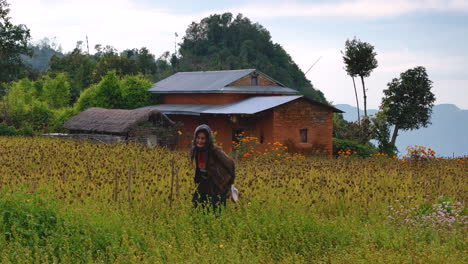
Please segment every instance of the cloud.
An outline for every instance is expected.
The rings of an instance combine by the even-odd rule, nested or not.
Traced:
[[[331,3],[327,2],[313,3],[286,2],[278,4],[262,2],[263,3],[256,3],[233,9],[236,13],[241,13],[247,16],[258,17],[267,17],[271,18],[276,17],[347,17],[370,18],[392,17],[418,11],[429,11],[468,12],[468,1],[464,0],[366,0],[343,0]]]
[[[389,72],[393,73],[398,72],[402,72],[408,69],[418,66],[423,66],[435,73],[442,74],[448,74],[448,73],[461,75],[466,74],[466,70],[468,67],[467,56],[455,56],[443,55],[439,53],[434,53],[418,51],[400,50],[393,50],[391,51],[387,51],[377,55],[378,59],[386,64],[378,63],[380,64],[376,71],[383,72]]]
[[[131,0],[116,0],[112,1],[102,0],[41,1],[37,0],[19,0],[11,3],[11,14],[14,23],[26,24],[30,28],[33,39],[37,40],[46,37],[57,37],[57,41],[61,44],[65,51],[72,50],[78,40],[84,40],[88,35],[91,53],[95,44],[112,45],[120,51],[127,48],[137,48],[145,46],[157,55],[167,50],[174,51],[174,32],[183,33],[190,23],[202,18],[202,14],[191,14],[185,15],[172,13],[167,10],[138,5]]]
[[[88,35],[91,54],[95,44],[112,45],[120,51],[127,48],[147,47],[157,56],[166,51],[174,51],[174,31],[179,33],[178,42],[189,24],[213,13],[222,13],[208,8],[199,13],[179,14],[169,10],[152,7],[156,4],[142,6],[131,0],[69,0],[65,1],[53,0],[15,0],[10,2],[12,22],[26,24],[31,30],[31,34],[35,40],[45,37],[56,37],[66,52],[72,50],[78,40],[84,40]],[[369,107],[377,107],[388,82],[407,69],[421,65],[427,68],[429,76],[434,82],[434,90],[438,101],[456,103],[460,108],[468,109],[468,80],[459,76],[468,76],[468,56],[445,56],[439,52],[427,52],[422,48],[418,50],[377,50],[379,66],[366,81],[368,88]],[[251,5],[230,9],[232,13],[242,12],[246,16],[260,20],[263,25],[267,18],[301,16],[335,16],[337,21],[345,15],[360,18],[390,17],[422,10],[453,11],[468,12],[468,1],[456,0],[441,1],[437,0],[404,0],[386,1],[355,0],[320,3],[262,4],[256,1]],[[317,43],[304,37],[300,39],[292,38],[285,31],[290,31],[289,26],[279,29],[272,26],[271,31],[279,30],[279,35],[275,41],[279,41],[304,72],[322,55],[322,58],[307,75],[314,85],[325,93],[327,99],[337,103],[345,103],[354,104],[354,93],[351,79],[343,69],[343,64],[339,48],[324,36],[320,40],[327,40],[327,49],[318,48]]]
[[[421,51],[405,50],[380,50],[377,57],[379,65],[365,81],[368,99],[368,108],[378,108],[383,94],[383,90],[387,88],[387,83],[398,77],[400,73],[416,66],[425,66],[429,77],[433,82],[433,92],[436,96],[436,103],[452,103],[463,109],[468,109],[468,77],[468,56],[451,56],[440,54],[425,53]],[[289,52],[293,59],[303,71],[307,70],[318,57],[323,57],[310,71],[306,77],[310,79],[313,84],[325,94],[326,98],[336,104],[343,103],[355,105],[355,96],[351,78],[346,74],[340,50],[331,48],[325,49],[313,48],[306,43],[285,44],[285,49]],[[360,79],[355,79],[360,103],[362,108],[362,89]]]

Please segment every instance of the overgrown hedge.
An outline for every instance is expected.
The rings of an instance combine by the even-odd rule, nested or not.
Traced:
[[[2,123],[0,123],[0,136],[30,136],[34,135],[32,128],[28,127],[23,128],[19,129],[13,128],[15,127],[8,126]]]
[[[345,151],[349,150],[357,152],[358,155],[363,157],[367,157],[372,153],[377,153],[378,151],[379,150],[375,147],[371,145],[366,145],[360,144],[354,141],[350,140],[343,139],[333,138],[333,155],[338,156],[338,151],[342,150]]]

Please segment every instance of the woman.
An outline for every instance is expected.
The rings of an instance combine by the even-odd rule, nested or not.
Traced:
[[[222,148],[213,144],[213,138],[211,130],[208,125],[203,124],[197,127],[194,133],[193,146],[191,152],[191,160],[195,162],[195,183],[198,184],[197,190],[193,195],[192,203],[196,209],[200,204],[204,208],[209,210],[209,205],[214,213],[221,205],[225,207],[228,192],[235,179],[235,165],[233,160],[223,152]]]

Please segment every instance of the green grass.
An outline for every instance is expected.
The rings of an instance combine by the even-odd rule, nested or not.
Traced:
[[[466,202],[466,165],[450,160],[437,161],[419,164],[401,164],[399,160],[331,159],[313,158],[280,163],[264,158],[250,158],[238,162],[236,185],[242,194],[237,205],[229,201],[226,209],[219,217],[194,210],[191,204],[191,195],[194,189],[191,168],[185,152],[169,152],[163,149],[148,149],[133,145],[104,145],[55,140],[0,137],[0,263],[468,263],[466,222],[439,229],[421,220],[420,217],[435,212],[434,204]],[[389,204],[401,211],[405,208],[415,208],[413,217],[419,225],[409,225],[389,220]],[[172,156],[175,157],[180,188],[174,188],[173,202],[169,203]],[[461,214],[466,218],[466,208]]]
[[[232,205],[219,217],[192,210],[187,207],[183,210],[167,211],[150,215],[142,214],[129,208],[110,207],[100,208],[98,204],[86,203],[79,206],[70,206],[62,203],[43,191],[29,194],[24,190],[4,191],[0,194],[0,229],[3,235],[0,239],[1,263],[139,263],[143,262],[150,263],[463,263],[466,259],[466,240],[463,233],[438,234],[432,229],[420,230],[389,225],[376,213],[365,219],[353,217],[335,217],[331,219],[322,219],[310,212],[287,204],[272,206],[254,203],[240,209]]]

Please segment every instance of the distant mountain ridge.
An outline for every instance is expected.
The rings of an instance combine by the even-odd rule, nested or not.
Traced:
[[[463,110],[452,104],[440,104],[434,106],[431,118],[432,124],[426,128],[410,131],[399,131],[396,144],[400,154],[406,153],[405,148],[409,145],[417,145],[429,147],[435,150],[437,156],[454,157],[468,155],[468,110]],[[346,121],[357,121],[357,108],[347,104],[337,104],[335,107],[346,112],[342,115]],[[374,115],[378,110],[373,109],[368,109],[368,115]],[[361,110],[361,117],[363,114],[363,110]]]

